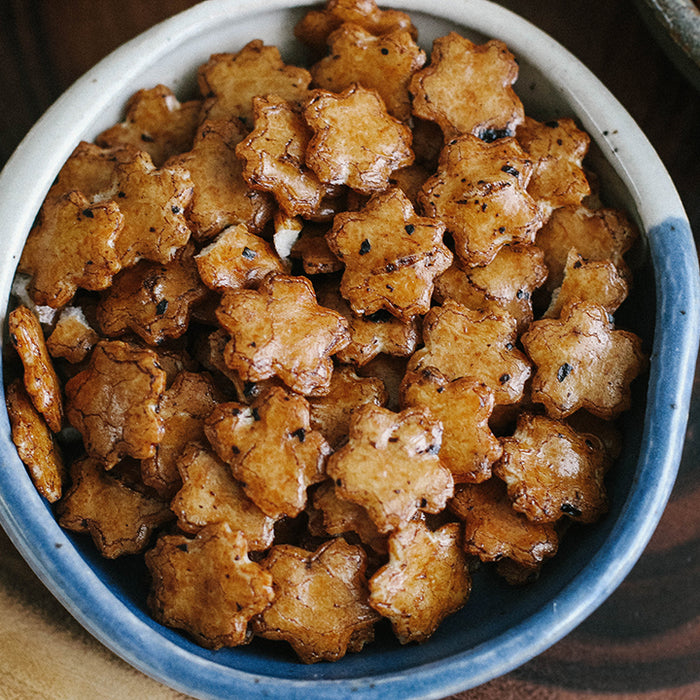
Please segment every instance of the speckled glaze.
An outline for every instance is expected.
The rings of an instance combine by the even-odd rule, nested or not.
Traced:
[[[494,37],[505,40],[520,61],[521,72],[517,87],[529,113],[540,119],[574,115],[594,141],[591,158],[610,204],[625,208],[643,231],[646,244],[635,262],[636,295],[628,302],[623,322],[641,334],[651,355],[648,385],[637,381],[633,410],[624,416],[625,447],[622,458],[610,476],[611,508],[609,515],[593,527],[572,530],[536,585],[513,590],[487,571],[477,572],[473,596],[465,608],[447,620],[426,644],[401,647],[383,627],[378,630],[377,641],[359,654],[349,655],[336,664],[301,665],[284,647],[257,640],[247,647],[213,652],[199,648],[174,631],[163,628],[149,618],[146,606],[146,574],[139,561],[102,561],[89,540],[60,530],[47,504],[37,495],[11,442],[6,414],[0,415],[0,521],[28,563],[59,600],[96,637],[139,670],[178,690],[200,698],[438,698],[481,684],[520,665],[559,640],[604,601],[636,562],[661,516],[675,478],[683,443],[700,326],[698,262],[688,222],[674,187],[655,152],[627,113],[587,69],[544,33],[499,6],[482,0],[389,0],[381,4],[411,10],[425,49],[434,38],[454,28],[479,41]],[[254,37],[279,45],[287,62],[303,58],[290,33],[304,8],[300,1],[267,0],[262,10],[258,0],[209,0],[163,23],[116,51],[81,79],[38,122],[0,174],[0,213],[3,256],[0,266],[0,314],[4,326],[11,283],[23,243],[36,212],[57,171],[80,139],[89,139],[121,117],[126,98],[137,89],[165,82],[184,98],[194,85],[195,69],[213,52],[237,50]]]

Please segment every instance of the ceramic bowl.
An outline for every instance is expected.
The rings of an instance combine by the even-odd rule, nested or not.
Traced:
[[[628,114],[583,65],[543,32],[498,5],[481,0],[389,0],[382,4],[410,10],[426,50],[434,38],[454,29],[480,42],[495,36],[507,42],[522,67],[517,87],[529,113],[539,119],[573,115],[593,139],[591,159],[610,205],[624,208],[641,228],[645,245],[636,263],[636,293],[628,302],[624,323],[641,334],[652,357],[647,381],[638,381],[633,410],[624,416],[625,452],[610,477],[611,512],[595,526],[573,530],[536,584],[512,589],[486,571],[477,572],[472,598],[463,610],[447,619],[427,644],[402,646],[384,634],[359,654],[350,654],[338,662],[307,666],[296,662],[285,646],[256,640],[248,646],[214,652],[200,648],[178,633],[152,621],[146,607],[146,578],[143,566],[133,561],[103,561],[89,541],[60,530],[47,504],[37,494],[11,442],[7,417],[0,415],[0,521],[20,552],[45,584],[89,632],[136,668],[179,691],[203,698],[438,698],[476,686],[523,664],[564,636],[605,600],[636,562],[661,516],[675,478],[683,442],[700,328],[697,259],[689,226],[676,191],[654,150]],[[209,0],[156,26],[110,55],[66,92],[28,134],[0,176],[0,216],[4,254],[0,266],[0,316],[3,323],[16,264],[31,223],[56,173],[80,139],[89,139],[122,118],[125,101],[136,89],[164,82],[184,98],[194,90],[196,68],[214,52],[237,50],[254,37],[279,46],[288,63],[303,59],[290,31],[305,9],[301,0]]]

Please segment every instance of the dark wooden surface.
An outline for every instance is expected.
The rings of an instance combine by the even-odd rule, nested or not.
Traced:
[[[700,385],[696,382],[684,455],[677,483],[665,514],[645,553],[621,586],[601,608],[558,644],[512,673],[459,696],[460,700],[487,700],[507,698],[615,699],[680,700],[700,699],[700,470],[696,463],[700,450]],[[620,100],[648,136],[673,178],[686,207],[693,229],[700,234],[700,96],[661,50],[631,0],[547,0],[504,0],[501,4],[521,14],[552,35],[584,62]],[[0,0],[0,167],[37,118],[76,78],[114,48],[154,23],[195,3],[179,0]],[[126,697],[173,698],[179,695],[141,676],[92,640],[46,591],[0,532],[0,696],[14,698],[117,698]],[[67,664],[75,670],[67,676]]]

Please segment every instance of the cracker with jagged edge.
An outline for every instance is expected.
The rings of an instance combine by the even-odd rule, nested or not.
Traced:
[[[131,266],[143,258],[160,263],[167,263],[173,259],[178,249],[187,243],[191,234],[184,212],[191,202],[193,187],[189,172],[181,167],[164,167],[157,170],[147,152],[138,152],[131,158],[118,162],[115,171],[116,192],[114,199],[124,217],[122,229],[116,241],[117,254],[123,268]]]
[[[250,619],[265,610],[274,598],[271,575],[249,558],[246,540],[242,532],[233,529],[226,523],[216,523],[204,527],[194,538],[178,535],[162,535],[152,549],[146,552],[145,560],[151,576],[151,587],[148,599],[148,605],[155,619],[164,625],[184,630],[200,645],[210,649],[248,644],[253,639],[248,627]]]
[[[99,460],[89,457],[85,457],[72,464],[70,470],[71,484],[57,506],[58,521],[63,528],[80,533],[89,533],[102,556],[112,559],[122,556],[143,552],[149,544],[153,533],[174,517],[167,501],[132,487],[115,476],[119,467],[107,473]]]
[[[5,398],[11,429],[11,436],[20,458],[24,464],[39,494],[52,503],[61,498],[66,477],[66,471],[62,455],[44,418],[35,408],[20,379],[16,379],[6,389]]]
[[[379,554],[385,554],[387,550],[387,536],[380,533],[365,509],[357,504],[339,498],[332,480],[326,480],[315,488],[311,497],[311,502],[307,508],[309,519],[308,527],[311,534],[320,537],[334,537],[343,536],[347,539],[351,540],[355,537],[364,545]]]
[[[342,443],[348,434],[351,415],[359,406],[370,403],[380,406],[385,404],[388,397],[382,381],[377,378],[360,377],[351,365],[340,365],[334,369],[331,380],[329,393],[325,396],[309,399],[311,413],[310,418],[312,428],[321,432],[334,450]]]
[[[588,301],[602,306],[609,314],[613,314],[627,297],[628,291],[628,285],[625,279],[619,272],[612,260],[587,260],[581,256],[575,248],[571,248],[568,253],[561,286],[553,292],[549,307],[544,311],[543,318],[554,318],[558,317],[564,306],[576,301]]]
[[[306,164],[306,150],[312,134],[298,108],[286,100],[274,95],[253,97],[254,129],[236,146],[236,154],[243,164],[243,177],[252,189],[273,194],[280,207],[290,216],[313,217],[319,208],[328,188]]]
[[[129,331],[133,331],[149,345],[156,346],[167,340],[182,337],[188,329],[192,307],[206,298],[207,290],[200,279],[194,257],[194,246],[189,243],[177,251],[173,260],[165,264],[142,260],[115,277],[112,285],[103,295],[97,307],[97,318],[98,326],[103,335],[112,338],[122,336]]]
[[[253,123],[253,98],[262,95],[274,95],[299,105],[308,95],[308,87],[311,81],[311,74],[304,68],[284,64],[277,46],[266,46],[262,40],[254,39],[237,52],[213,54],[198,70],[198,84],[204,99],[201,117],[211,119],[223,119],[240,118],[249,128]]]
[[[280,258],[267,241],[251,232],[243,223],[227,228],[219,234],[217,238],[199,252],[194,259],[202,282],[211,289],[219,293],[246,287],[255,287],[270,272],[284,272],[285,268]]]
[[[413,112],[417,117],[438,122],[447,140],[462,134],[470,134],[488,141],[501,137],[514,135],[516,127],[524,120],[524,107],[512,87],[518,76],[518,64],[504,42],[493,39],[480,46],[453,31],[434,40],[429,64],[414,75],[409,88],[413,98]]]
[[[45,201],[36,224],[31,230],[24,247],[18,268],[19,272],[30,274],[29,293],[35,304],[59,308],[69,304],[80,287],[93,291],[107,288],[122,265],[119,250],[119,240],[124,230],[125,218],[116,203],[112,201],[93,203],[79,191],[72,191],[59,198]]]
[[[161,368],[156,352],[124,341],[99,341],[93,350],[86,368],[69,380],[65,385],[66,403],[66,415],[69,423],[81,433],[87,454],[103,463],[109,470],[127,455],[142,460],[154,455],[157,443],[162,439],[162,420],[158,413],[158,404],[166,383],[166,372]]]
[[[642,349],[641,339],[630,331],[616,330],[604,307],[588,302],[573,302],[563,309],[558,319],[542,319],[534,322],[521,339],[526,352],[536,367],[532,383],[532,402],[543,404],[548,414],[555,418],[564,418],[583,408],[600,418],[613,419],[631,406],[631,382],[647,367],[647,359]]]
[[[308,486],[325,479],[324,464],[331,450],[323,435],[311,427],[309,405],[305,398],[280,387],[272,386],[255,399],[250,406],[236,402],[219,404],[205,420],[205,434],[219,457],[230,465],[234,477],[241,481],[248,497],[267,515],[276,519],[285,516],[296,517],[306,506]]]
[[[47,348],[41,324],[33,312],[25,306],[18,306],[8,314],[8,328],[10,339],[20,358],[23,369],[23,383],[28,395],[38,412],[42,415],[53,432],[58,433],[62,428],[64,413],[62,392],[60,383]]]
[[[382,353],[404,357],[410,356],[416,349],[421,339],[418,316],[404,321],[383,310],[364,316],[354,314],[349,304],[340,293],[337,279],[329,278],[315,281],[318,303],[337,312],[346,318],[349,325],[350,343],[336,354],[338,361],[362,367]]]
[[[339,292],[348,300],[355,314],[370,315],[383,309],[405,322],[430,310],[434,278],[446,270],[452,262],[452,253],[443,242],[444,225],[438,220],[419,216],[402,190],[396,186],[382,193],[375,194],[360,211],[337,214],[332,227],[326,236],[330,249],[345,265]]]
[[[472,377],[462,377],[449,381],[434,367],[425,367],[418,372],[407,372],[401,387],[400,399],[402,408],[415,407],[426,407],[433,417],[441,421],[444,429],[440,454],[441,463],[451,471],[455,482],[480,482],[490,478],[492,465],[501,455],[501,445],[490,429],[488,423],[494,404],[493,391]]]
[[[449,298],[470,308],[488,310],[498,313],[507,313],[516,318],[518,322],[518,333],[524,332],[533,319],[532,293],[544,284],[548,271],[544,261],[544,254],[537,246],[515,244],[504,246],[488,265],[463,269],[456,261],[435,280],[434,299],[441,304]]]
[[[624,257],[625,253],[630,250],[639,235],[637,229],[622,211],[610,208],[590,209],[582,205],[562,207],[554,211],[547,222],[537,233],[536,244],[545,252],[545,262],[550,271],[544,288],[550,293],[561,286],[568,255],[571,248],[576,248],[577,252],[587,260],[612,260],[624,280],[631,280],[631,274]]]
[[[563,206],[579,204],[591,191],[582,163],[588,151],[590,139],[587,133],[578,129],[573,119],[567,118],[540,122],[526,115],[524,122],[517,126],[516,138],[524,150],[533,161],[533,171],[527,190],[539,205],[543,220],[547,219],[553,210]]]
[[[503,458],[494,466],[494,473],[506,483],[508,494],[514,509],[536,522],[555,522],[565,515],[575,521],[585,523],[596,522],[608,509],[608,500],[604,480],[605,474],[610,465],[610,460],[602,441],[592,434],[579,433],[562,421],[544,416],[525,413],[519,417],[517,427],[512,437],[503,438]]]
[[[99,334],[93,329],[80,306],[66,306],[61,312],[50,334],[46,340],[46,346],[51,356],[55,358],[65,358],[69,363],[76,364],[82,362],[90,352],[100,338]]]
[[[255,634],[267,639],[282,640],[289,643],[302,662],[335,661],[343,657],[348,652],[357,652],[374,639],[374,624],[379,617],[367,603],[366,560],[367,556],[360,546],[348,544],[341,537],[322,544],[314,553],[292,545],[275,545],[259,564],[272,575],[275,596],[272,604],[251,622]]]
[[[306,275],[329,274],[343,270],[343,264],[331,250],[326,239],[325,235],[329,228],[327,224],[316,224],[305,222],[298,238],[291,249],[290,256],[295,259],[301,259],[302,266]]]
[[[464,484],[456,488],[454,496],[447,506],[464,524],[464,547],[469,554],[478,556],[481,561],[492,562],[509,559],[524,567],[535,568],[545,560],[555,555],[558,549],[559,536],[553,522],[532,522],[522,513],[515,510],[508,495],[505,483],[496,476],[481,484]]]
[[[295,26],[294,33],[297,38],[317,53],[325,53],[330,35],[345,23],[358,25],[376,36],[380,36],[397,31],[407,31],[416,40],[417,31],[407,13],[394,9],[380,9],[375,0],[327,0],[323,8],[309,10]]]
[[[369,582],[370,595],[369,602],[382,616],[388,618],[400,643],[423,642],[431,636],[446,617],[464,606],[470,596],[472,583],[466,556],[462,547],[461,526],[457,523],[449,523],[432,532],[422,520],[414,520],[389,535],[389,561],[372,576]]]
[[[199,241],[209,240],[229,226],[243,224],[253,233],[260,233],[273,215],[274,201],[271,195],[251,189],[243,177],[243,165],[236,155],[236,146],[244,139],[248,132],[240,119],[224,120],[205,120],[198,129],[191,150],[168,160],[166,165],[170,167],[182,167],[189,171],[193,186],[192,200],[186,213],[193,237]]]
[[[97,145],[108,148],[128,144],[147,152],[151,157],[156,167],[161,167],[169,157],[190,150],[199,120],[201,103],[198,99],[181,103],[170,88],[161,83],[150,89],[142,89],[133,94],[126,104],[126,112],[124,120],[102,132],[94,139]]]
[[[542,222],[537,205],[526,189],[533,165],[514,138],[505,138],[487,143],[469,134],[450,140],[441,153],[437,173],[427,180],[417,198],[424,214],[441,219],[454,239],[456,256],[467,266],[485,265],[491,262],[504,245],[516,243],[533,243]]]
[[[320,89],[312,90],[304,110],[304,116],[313,133],[307,148],[306,162],[322,182],[334,185],[346,185],[362,194],[369,194],[386,189],[393,171],[412,164],[415,158],[411,147],[412,135],[409,127],[388,114],[382,99],[376,91],[354,84],[339,94]],[[363,129],[356,128],[360,123]]]
[[[351,420],[348,442],[330,457],[326,466],[327,474],[335,480],[338,496],[365,507],[381,533],[386,533],[404,525],[419,511],[432,513],[441,512],[453,491],[453,479],[451,473],[441,462],[438,455],[442,438],[442,424],[422,408],[410,408],[398,413],[369,403],[354,410]]]
[[[328,37],[329,54],[309,68],[316,87],[339,93],[356,83],[377,91],[385,103],[388,113],[404,122],[410,121],[411,113],[411,101],[408,88],[412,75],[424,65],[426,57],[408,30],[399,30],[377,36],[358,24],[344,23]]]
[[[291,389],[305,395],[322,395],[327,393],[333,368],[332,355],[349,343],[348,323],[340,314],[318,305],[311,282],[307,278],[269,272],[256,290],[232,290],[225,293],[216,315],[220,325],[232,336],[225,350],[225,363],[238,372],[244,380],[255,382],[277,376]]]
[[[225,400],[224,396],[208,373],[197,373],[184,370],[178,374],[173,382],[160,397],[158,404],[158,414],[162,422],[162,438],[156,446],[153,456],[141,460],[141,475],[144,483],[166,497],[171,497],[181,486],[180,474],[178,470],[178,460],[185,446],[190,442],[204,440],[204,421],[214,408]]]
[[[273,544],[275,520],[265,514],[247,497],[241,484],[232,476],[230,467],[216,456],[212,450],[200,443],[191,442],[185,446],[178,458],[177,463],[182,485],[171,501],[171,508],[178,519],[178,525],[184,532],[195,534],[208,525],[214,523],[225,522],[234,530],[239,530],[244,534],[250,551],[260,551],[268,549]]]
[[[409,360],[408,369],[418,371],[426,367],[435,367],[449,380],[470,376],[482,382],[493,391],[496,404],[516,403],[522,396],[525,384],[532,372],[528,359],[515,345],[517,337],[517,320],[510,315],[485,312],[470,309],[448,299],[441,307],[433,307],[424,319],[423,332],[424,347],[416,352]]]

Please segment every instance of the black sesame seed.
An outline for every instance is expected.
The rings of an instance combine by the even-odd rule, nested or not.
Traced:
[[[364,255],[371,251],[371,245],[368,239],[364,239],[366,240],[363,240],[360,247],[359,252],[360,255]]]
[[[246,246],[243,250],[242,252],[242,256],[247,259],[250,260],[254,259],[256,257],[257,253],[251,249]]]
[[[519,177],[520,173],[517,169],[510,165],[507,164],[501,167],[502,172],[512,175],[515,177]]]
[[[306,432],[304,428],[299,428],[292,433],[292,435],[298,439],[301,444],[305,441]]]
[[[405,230],[408,235],[409,235],[413,234],[415,230],[415,226],[412,224],[408,224],[405,226]]]
[[[557,380],[562,383],[569,375],[573,370],[572,366],[565,362],[559,368],[557,374]]]
[[[156,315],[158,316],[162,316],[166,311],[168,307],[168,300],[166,299],[162,299],[157,305],[155,311]]]

